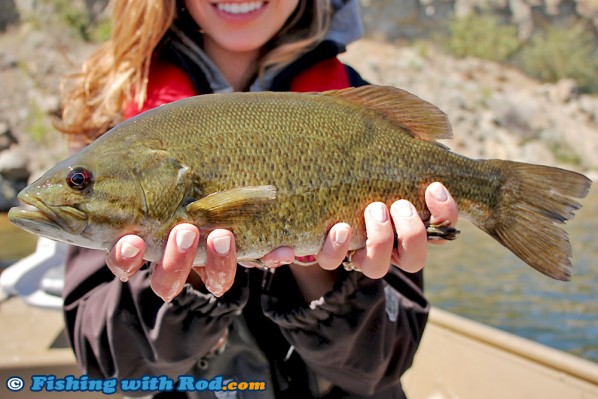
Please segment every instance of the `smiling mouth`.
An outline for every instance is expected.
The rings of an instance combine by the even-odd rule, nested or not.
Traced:
[[[229,14],[236,15],[242,15],[251,13],[256,11],[262,8],[266,3],[265,1],[252,1],[254,2],[236,3],[231,2],[229,3],[219,3],[213,4],[218,10]]]

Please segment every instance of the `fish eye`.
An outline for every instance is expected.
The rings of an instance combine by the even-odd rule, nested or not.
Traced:
[[[92,176],[91,172],[87,169],[82,167],[76,167],[70,171],[67,175],[66,181],[69,187],[75,190],[82,190],[86,188],[92,181]]]

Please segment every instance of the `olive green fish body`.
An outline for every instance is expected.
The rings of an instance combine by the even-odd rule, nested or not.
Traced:
[[[212,223],[198,223],[199,229],[228,228],[236,233],[237,253],[240,259],[254,259],[279,246],[292,246],[299,255],[316,253],[322,245],[326,232],[334,223],[345,221],[355,229],[351,248],[362,248],[365,242],[364,208],[372,201],[381,201],[389,204],[400,198],[407,198],[424,212],[423,192],[428,184],[442,177],[444,169],[438,166],[442,158],[454,158],[462,162],[473,162],[448,152],[434,143],[415,139],[395,125],[385,120],[372,121],[372,112],[360,106],[349,107],[337,98],[311,95],[309,103],[291,93],[272,93],[267,97],[261,94],[239,94],[237,103],[226,94],[216,99],[200,96],[163,111],[169,113],[168,124],[154,130],[150,121],[143,139],[136,138],[130,145],[128,157],[134,159],[155,157],[156,149],[163,148],[165,154],[172,162],[189,168],[185,178],[189,183],[187,187],[180,186],[176,201],[190,202],[212,193],[218,193],[239,187],[274,186],[276,199],[260,207],[259,211],[249,217],[229,223],[217,220]],[[196,222],[185,212],[179,212],[161,233],[160,237],[174,225],[182,220]],[[165,186],[150,180],[144,188],[146,192],[156,191],[156,198]],[[162,221],[172,213],[172,209],[160,208],[164,212],[158,219]],[[130,126],[135,132],[141,129],[135,121]],[[200,255],[197,261],[201,264],[205,259]],[[430,158],[421,158],[427,152]]]
[[[428,215],[423,195],[428,184],[438,180],[448,188],[463,214],[535,268],[555,278],[568,279],[570,248],[565,232],[553,224],[569,218],[580,205],[569,197],[585,197],[591,182],[582,175],[560,169],[498,160],[472,160],[451,152],[435,140],[452,136],[447,118],[439,109],[400,89],[373,86],[317,94],[279,93],[242,93],[199,96],[163,106],[120,124],[87,148],[58,165],[31,186],[47,189],[25,189],[20,198],[43,212],[44,223],[39,224],[40,215],[22,210],[11,211],[13,223],[48,236],[86,246],[110,248],[119,236],[130,233],[142,235],[148,245],[147,260],[160,260],[169,231],[182,220],[196,224],[203,233],[196,264],[205,264],[205,233],[219,227],[234,231],[240,260],[256,259],[279,246],[292,246],[300,256],[320,250],[329,227],[338,222],[347,222],[353,227],[352,250],[365,246],[364,208],[374,200],[389,204],[403,197],[413,203],[424,218]],[[84,181],[84,170],[92,176],[87,185],[70,189],[63,182]],[[70,207],[70,216],[60,214]]]

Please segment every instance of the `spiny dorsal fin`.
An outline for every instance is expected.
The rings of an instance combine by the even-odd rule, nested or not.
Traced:
[[[334,96],[363,106],[384,116],[404,129],[415,138],[427,141],[435,141],[439,139],[448,139],[452,137],[452,130],[447,115],[434,105],[406,91],[394,87],[370,85],[356,88],[352,88],[323,92],[322,95]]]
[[[218,227],[231,227],[238,221],[243,220],[257,218],[264,209],[262,206],[276,198],[276,187],[269,185],[265,186],[251,186],[235,188],[214,193],[187,205],[186,210],[193,220],[199,221],[202,225],[208,225]]]

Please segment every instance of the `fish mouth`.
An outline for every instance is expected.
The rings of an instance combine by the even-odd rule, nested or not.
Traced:
[[[63,231],[73,235],[79,235],[87,227],[88,219],[87,215],[83,212],[73,207],[64,205],[56,206],[49,206],[39,199],[29,194],[19,194],[18,198],[24,205],[18,207],[14,207],[9,210],[8,217],[10,222],[19,227],[36,234],[53,238],[52,231]]]

